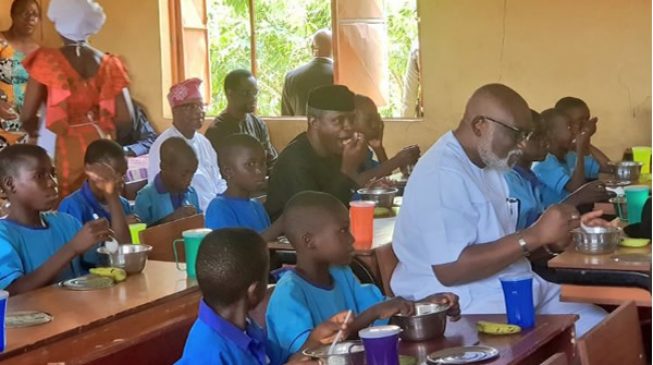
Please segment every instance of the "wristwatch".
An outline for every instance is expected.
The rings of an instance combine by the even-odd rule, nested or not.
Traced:
[[[527,257],[528,256],[530,255],[530,252],[527,247],[527,242],[522,238],[524,237],[519,236],[518,238],[518,242],[522,251],[523,256]]]

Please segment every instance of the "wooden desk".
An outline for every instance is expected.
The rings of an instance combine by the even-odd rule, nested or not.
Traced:
[[[554,268],[565,268],[595,270],[613,270],[630,271],[651,272],[651,244],[642,248],[633,248],[619,247],[615,253],[600,255],[589,255],[580,253],[571,247],[564,252],[549,261],[548,266]],[[615,257],[623,255],[635,255],[638,257],[642,257],[642,261],[631,262],[615,260]]]
[[[450,347],[475,345],[480,344],[495,347],[501,355],[493,361],[482,363],[495,365],[502,364],[540,364],[550,356],[559,352],[567,353],[569,363],[573,363],[575,354],[574,345],[575,339],[574,323],[578,317],[574,315],[538,315],[536,321],[536,327],[518,334],[506,336],[495,336],[478,334],[475,327],[476,321],[483,320],[505,322],[505,315],[484,315],[465,315],[457,322],[448,322],[445,337],[427,342],[414,342],[400,341],[399,354],[417,357],[419,365],[425,361],[428,354]]]
[[[54,362],[70,364],[155,363],[172,363],[181,355],[187,332],[196,317],[200,293],[195,281],[187,281],[185,272],[178,271],[174,263],[149,261],[143,273],[129,277],[126,281],[108,289],[89,291],[73,291],[51,286],[9,298],[8,313],[24,310],[40,310],[51,314],[54,318],[52,322],[39,326],[7,330],[7,348],[0,356],[1,364],[42,364]]]

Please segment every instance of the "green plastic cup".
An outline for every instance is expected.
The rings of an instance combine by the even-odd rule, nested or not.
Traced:
[[[642,175],[651,174],[651,162],[652,148],[644,146],[637,146],[632,148],[633,158],[634,161],[642,163],[642,167],[641,172]]]
[[[131,239],[132,244],[140,244],[140,232],[146,229],[147,225],[144,223],[136,223],[132,224],[129,224],[129,228]]]
[[[645,203],[649,196],[649,187],[642,185],[635,185],[631,186],[628,186],[624,188],[626,198],[627,208],[628,223],[631,224],[640,223],[642,214],[643,207]]]
[[[200,229],[194,229],[183,231],[182,234],[183,239],[178,239],[172,242],[176,265],[178,270],[185,270],[189,278],[196,278],[196,260],[198,251],[203,238],[213,230],[210,229],[202,228]],[[183,268],[180,264],[179,256],[177,250],[177,243],[183,243],[184,247],[185,261],[186,263]]]

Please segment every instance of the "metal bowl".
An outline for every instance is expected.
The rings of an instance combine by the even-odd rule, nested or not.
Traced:
[[[622,161],[618,162],[610,163],[613,167],[615,176],[618,181],[625,181],[634,182],[638,181],[641,173],[642,163],[638,162],[630,161]]]
[[[607,254],[615,251],[623,236],[623,231],[619,228],[608,228],[596,229],[591,232],[586,231],[581,228],[578,228],[571,231],[577,252],[578,251],[585,254]]]
[[[375,187],[377,188],[363,188],[358,190],[357,192],[361,197],[362,200],[367,200],[375,202],[377,207],[381,207],[392,208],[394,204],[394,199],[398,192],[398,188]]]
[[[328,354],[331,345],[327,345],[313,349],[307,349],[303,351],[303,354],[313,359],[319,360],[321,364],[334,365],[365,365],[366,362],[364,348],[361,341],[347,341],[336,344],[332,354]]]
[[[623,221],[627,221],[628,218],[627,213],[627,201],[625,197],[626,196],[618,196],[616,197],[608,199],[611,204],[612,202],[616,215]]]
[[[141,244],[123,244],[119,246],[118,252],[113,253],[109,252],[106,247],[100,247],[97,249],[98,257],[98,266],[103,267],[115,267],[124,269],[127,274],[133,274],[140,273],[144,268],[148,257],[148,253],[152,250],[152,246]]]
[[[443,336],[446,328],[447,321],[447,317],[446,313],[449,308],[449,305],[441,305],[430,303],[415,303],[415,315],[409,316],[396,315],[390,318],[390,323],[397,325],[404,330],[399,334],[403,340],[410,341],[424,341]]]

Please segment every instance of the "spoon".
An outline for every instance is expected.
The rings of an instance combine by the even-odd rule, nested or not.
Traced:
[[[331,355],[333,352],[337,344],[341,339],[343,332],[342,327],[337,333],[334,339],[334,340],[328,350],[327,355]],[[348,311],[345,317],[344,323],[346,324],[349,320],[352,313],[352,310],[348,310]]]
[[[109,237],[112,239],[110,241],[106,241],[105,240],[104,245],[108,252],[113,254],[117,252],[119,248],[119,244],[117,240],[113,237]],[[93,213],[92,217],[96,220],[100,219],[100,217],[95,213]]]

